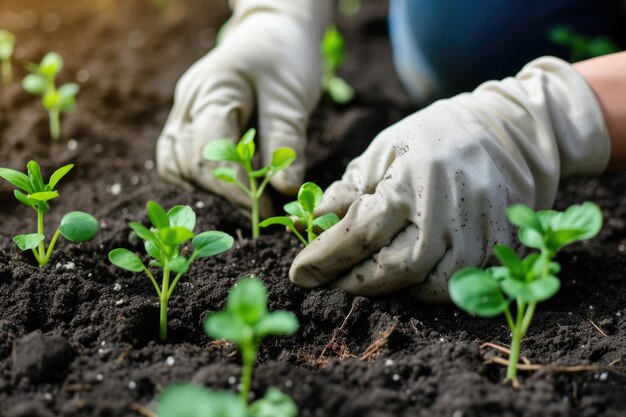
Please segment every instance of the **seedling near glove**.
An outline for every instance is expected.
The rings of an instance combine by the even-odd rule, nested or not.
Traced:
[[[4,85],[9,85],[12,81],[12,74],[13,76],[11,58],[13,54],[14,50],[15,40],[15,36],[10,32],[6,30],[0,30],[0,63],[2,78]]]
[[[209,314],[204,323],[205,332],[213,338],[226,340],[238,344],[243,360],[243,373],[239,399],[232,392],[217,392],[193,385],[181,385],[170,388],[165,391],[158,405],[157,414],[161,417],[178,417],[182,416],[209,417],[296,417],[297,407],[293,400],[275,388],[269,388],[264,397],[248,405],[252,370],[257,357],[259,345],[264,337],[270,335],[291,335],[297,331],[299,324],[295,315],[286,311],[268,312],[267,307],[267,291],[262,282],[254,277],[248,277],[241,280],[232,290],[228,298],[228,303],[224,311]]]
[[[135,253],[123,248],[114,249],[109,254],[109,260],[118,267],[134,272],[145,272],[151,281],[161,301],[159,336],[162,341],[167,338],[167,308],[168,302],[176,286],[182,277],[196,259],[210,257],[225,252],[231,248],[234,240],[230,235],[217,231],[207,231],[196,235],[193,231],[196,224],[196,213],[188,206],[175,206],[167,212],[158,204],[151,200],[147,204],[147,212],[152,224],[150,229],[137,222],[130,222],[129,226],[144,243],[145,250],[152,259],[148,266],[162,269],[163,273],[160,287],[151,271]],[[193,251],[188,258],[181,254],[182,246],[190,240]],[[170,282],[172,272],[176,273],[174,279]]]
[[[592,58],[613,53],[619,51],[618,46],[609,38],[601,36],[595,37],[590,39],[581,34],[576,32],[565,26],[560,26],[555,28],[550,32],[549,37],[552,42],[556,44],[570,49],[571,53],[570,62],[577,62],[585,59]]]
[[[293,149],[286,147],[277,148],[273,153],[270,165],[257,170],[253,169],[252,162],[256,150],[254,140],[256,129],[249,129],[237,144],[229,140],[215,140],[210,142],[205,146],[203,155],[206,160],[217,162],[234,162],[243,168],[248,178],[249,186],[241,182],[237,177],[237,172],[233,167],[223,166],[211,169],[211,173],[219,180],[237,185],[251,199],[251,210],[252,232],[253,238],[258,238],[260,234],[259,223],[259,201],[270,179],[293,163],[297,156]]]
[[[61,113],[68,113],[74,110],[76,101],[76,96],[80,89],[77,83],[72,83],[66,84],[57,89],[55,81],[57,75],[63,67],[63,60],[56,52],[50,52],[44,56],[40,64],[30,64],[26,67],[31,73],[23,79],[22,84],[24,89],[28,92],[34,95],[42,96],[42,105],[49,111],[50,132],[53,139],[57,139],[61,136],[60,117]]]
[[[315,208],[320,205],[323,199],[323,190],[313,182],[307,182],[301,186],[298,194],[297,201],[291,202],[285,205],[284,209],[290,216],[281,216],[269,218],[260,223],[260,227],[267,227],[271,225],[283,225],[293,232],[296,237],[306,246],[318,236],[314,230],[316,227],[324,231],[337,224],[340,220],[338,216],[334,213],[328,213],[316,218],[314,214]],[[296,222],[303,226],[307,234],[307,239],[304,238],[297,228]],[[290,215],[295,217],[295,222]]]
[[[507,370],[507,379],[516,381],[521,342],[530,325],[537,303],[551,298],[560,289],[560,281],[556,276],[560,270],[560,265],[552,260],[557,252],[565,246],[575,242],[592,238],[598,233],[602,225],[602,213],[596,204],[588,202],[581,205],[573,205],[563,212],[548,210],[535,212],[524,205],[514,205],[508,208],[507,215],[510,222],[519,227],[518,238],[526,247],[538,249],[540,253],[534,253],[521,260],[514,250],[505,245],[495,245],[494,253],[502,265],[485,269],[471,268],[464,268],[453,275],[450,282],[450,295],[454,303],[466,312],[483,317],[493,317],[504,313],[512,335],[511,353]],[[514,318],[509,305],[515,301],[516,313]]]
[[[322,40],[321,45],[323,64],[322,86],[324,91],[327,92],[333,101],[338,104],[345,104],[351,101],[354,97],[354,89],[344,80],[337,75],[337,71],[345,60],[345,44],[343,36],[339,33],[335,26],[329,26],[326,31]]]
[[[37,213],[37,233],[14,236],[13,240],[22,251],[31,250],[40,267],[44,267],[49,261],[53,250],[58,239],[61,235],[71,242],[78,243],[90,240],[95,236],[99,228],[97,220],[89,214],[79,211],[74,211],[66,214],[62,219],[59,227],[54,234],[47,249],[45,247],[44,214],[50,210],[49,201],[59,197],[59,193],[55,189],[59,181],[73,168],[73,164],[64,166],[55,171],[46,185],[43,180],[40,167],[35,161],[30,161],[27,165],[28,175],[8,168],[0,168],[0,177],[6,180],[18,188],[14,193],[16,199],[22,203],[34,209]]]

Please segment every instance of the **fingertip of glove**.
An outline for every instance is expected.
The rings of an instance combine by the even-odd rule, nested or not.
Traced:
[[[296,286],[307,289],[312,289],[321,286],[324,282],[324,274],[313,265],[302,265],[296,262],[293,263],[289,273],[289,279]]]

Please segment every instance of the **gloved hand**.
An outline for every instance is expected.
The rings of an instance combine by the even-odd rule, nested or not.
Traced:
[[[297,151],[298,159],[288,169],[274,177],[271,182],[274,188],[286,194],[295,194],[303,180],[305,161],[305,138],[308,119],[319,98],[321,87],[320,40],[331,13],[331,0],[230,0],[234,12],[221,43],[186,72],[177,84],[173,108],[157,144],[157,166],[159,174],[169,182],[190,190],[191,183],[225,196],[239,205],[249,206],[249,199],[237,186],[219,181],[211,175],[210,170],[216,164],[203,160],[202,151],[207,142],[213,139],[232,138],[236,143],[256,104],[257,110],[262,164],[268,165],[274,148],[288,146]]]
[[[321,235],[297,256],[290,271],[290,279],[298,286],[312,288],[326,284],[344,289],[350,293],[371,296],[388,293],[406,288],[419,300],[429,302],[448,301],[448,280],[452,273],[467,265],[485,265],[495,243],[511,244],[516,236],[507,221],[505,211],[510,204],[522,203],[540,210],[551,207],[555,199],[559,178],[575,174],[597,174],[605,168],[610,154],[610,141],[602,112],[592,91],[580,74],[564,61],[547,57],[531,62],[514,78],[484,84],[473,92],[440,101],[390,127],[378,135],[364,153],[349,164],[341,180],[332,184],[326,192],[318,215],[332,211],[344,217],[337,225]]]

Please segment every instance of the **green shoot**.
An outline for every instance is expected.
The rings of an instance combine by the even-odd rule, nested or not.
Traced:
[[[337,71],[345,60],[345,42],[343,37],[338,31],[334,25],[330,25],[327,29],[321,43],[321,48],[323,63],[322,86],[324,91],[327,92],[333,101],[338,104],[345,104],[351,101],[354,96],[354,92],[353,88],[337,75]]]
[[[11,84],[13,76],[11,58],[14,51],[15,40],[15,36],[9,31],[0,29],[0,70],[2,77],[3,83],[6,85]]]
[[[230,249],[234,241],[232,237],[225,233],[217,231],[207,231],[196,235],[193,231],[196,224],[196,213],[188,206],[175,206],[167,212],[156,202],[150,201],[147,204],[147,214],[153,226],[149,229],[137,222],[130,222],[129,226],[144,243],[145,250],[152,259],[148,266],[162,269],[162,282],[160,287],[151,271],[135,253],[127,249],[119,248],[112,250],[109,254],[109,259],[111,263],[123,269],[134,272],[145,272],[152,283],[161,302],[159,335],[161,342],[167,339],[167,312],[168,302],[176,286],[182,277],[196,259],[214,256]],[[182,253],[181,246],[190,241],[193,248],[191,255],[187,258]],[[172,271],[177,275],[170,281]]]
[[[264,336],[271,335],[290,335],[296,332],[299,326],[297,318],[292,313],[285,311],[268,312],[267,307],[267,292],[262,282],[254,277],[248,277],[241,280],[231,291],[225,311],[208,314],[204,324],[206,333],[211,337],[228,340],[238,345],[243,356],[243,370],[242,383],[239,397],[230,392],[215,391],[191,384],[176,385],[165,390],[158,403],[157,414],[161,417],[296,417],[298,409],[292,399],[275,388],[269,388],[264,397],[250,404],[248,402],[253,366],[258,354],[258,348]]]
[[[586,59],[605,55],[619,51],[619,47],[610,39],[606,37],[600,36],[590,39],[579,33],[573,31],[569,28],[565,26],[558,26],[549,33],[549,38],[553,43],[571,50],[570,62],[577,62]]]
[[[61,134],[60,117],[61,113],[68,113],[74,110],[76,102],[76,96],[79,92],[79,88],[78,84],[72,83],[66,84],[57,89],[55,81],[57,75],[63,67],[63,60],[56,52],[50,52],[44,56],[40,64],[30,64],[26,67],[31,73],[24,78],[22,82],[23,88],[31,94],[41,96],[44,108],[48,110],[49,114],[50,132],[53,139],[58,139]]]
[[[55,189],[59,181],[73,168],[73,164],[64,166],[55,171],[50,178],[47,184],[44,183],[40,167],[35,161],[30,161],[27,165],[27,175],[21,172],[6,168],[0,168],[0,177],[6,180],[18,188],[14,192],[15,198],[22,203],[34,209],[37,213],[37,233],[14,236],[13,240],[22,251],[31,250],[40,267],[47,265],[59,236],[63,236],[71,242],[78,243],[92,239],[96,234],[99,228],[97,220],[89,214],[79,211],[69,212],[63,217],[46,250],[45,245],[44,214],[50,210],[49,201],[59,197],[59,193]]]
[[[260,227],[267,227],[271,225],[283,225],[293,232],[296,237],[306,246],[317,237],[315,230],[316,227],[325,231],[340,221],[339,217],[334,213],[328,213],[316,218],[314,214],[314,209],[322,202],[323,196],[323,190],[313,182],[307,182],[301,186],[298,194],[297,201],[290,202],[284,206],[284,210],[289,216],[280,216],[267,219],[260,223]],[[296,222],[303,226],[307,234],[306,240],[298,230]],[[290,216],[295,216],[294,220]]]
[[[522,260],[514,250],[505,245],[495,245],[494,254],[503,265],[484,269],[466,268],[454,273],[450,281],[450,295],[454,303],[466,312],[483,317],[492,317],[504,313],[512,335],[511,350],[506,377],[517,385],[517,366],[519,359],[521,342],[529,328],[537,303],[547,300],[557,293],[560,287],[560,281],[556,276],[560,270],[560,265],[552,260],[557,252],[565,246],[575,242],[592,238],[598,233],[602,225],[602,212],[594,203],[587,202],[581,205],[573,205],[563,212],[548,210],[535,212],[524,205],[514,205],[508,208],[507,215],[510,222],[519,227],[518,238],[526,247],[538,249],[540,253],[532,253]],[[514,301],[516,306],[515,316],[511,311],[510,306]]]
[[[261,281],[255,277],[247,277],[242,280],[234,287],[229,295],[227,305],[224,311],[209,314],[204,323],[205,332],[211,337],[218,339],[225,339],[238,345],[242,354],[243,364],[242,386],[240,393],[240,397],[244,403],[248,402],[253,366],[257,358],[258,348],[264,336],[271,335],[293,335],[298,329],[298,321],[293,313],[285,311],[268,312],[267,307],[267,290]]]
[[[248,186],[241,182],[237,177],[237,172],[233,167],[223,166],[212,169],[212,174],[219,180],[237,185],[251,199],[251,210],[252,232],[253,238],[258,238],[260,234],[259,223],[259,201],[270,179],[293,163],[297,156],[293,149],[286,147],[277,148],[273,153],[270,165],[257,170],[253,168],[252,162],[255,152],[254,138],[256,133],[255,129],[250,129],[243,136],[237,145],[229,139],[211,141],[205,146],[203,154],[205,159],[216,162],[234,162],[242,167],[248,178]]]

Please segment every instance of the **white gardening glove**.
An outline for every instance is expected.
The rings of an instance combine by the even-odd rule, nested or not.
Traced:
[[[406,288],[422,302],[443,302],[448,300],[448,280],[452,273],[467,265],[485,265],[495,243],[512,244],[515,234],[506,219],[505,210],[511,204],[522,203],[537,209],[550,208],[554,201],[559,179],[574,174],[597,174],[605,168],[610,154],[610,141],[601,110],[592,91],[580,74],[564,61],[548,57],[531,62],[514,78],[484,84],[473,92],[440,101],[390,127],[378,135],[364,153],[350,163],[342,179],[329,186],[318,214],[334,211],[344,218],[339,223],[316,239],[297,256],[290,271],[290,279],[298,286],[311,288],[326,284],[360,295],[375,296]]]
[[[256,105],[259,133],[257,144],[261,149],[261,163],[268,166],[274,149],[285,146],[294,148],[299,158],[286,170],[272,178],[271,183],[276,190],[288,194],[296,193],[303,180],[305,164],[305,141],[307,121],[319,98],[321,89],[320,40],[330,17],[331,0],[239,0],[230,2],[234,12],[224,36],[218,46],[192,66],[179,81],[176,88],[174,105],[157,145],[157,165],[159,174],[169,182],[190,189],[191,183],[223,195],[239,205],[249,206],[249,199],[237,186],[219,181],[211,175],[210,168],[216,164],[202,159],[203,148],[209,140],[231,138],[234,142],[238,140]]]

